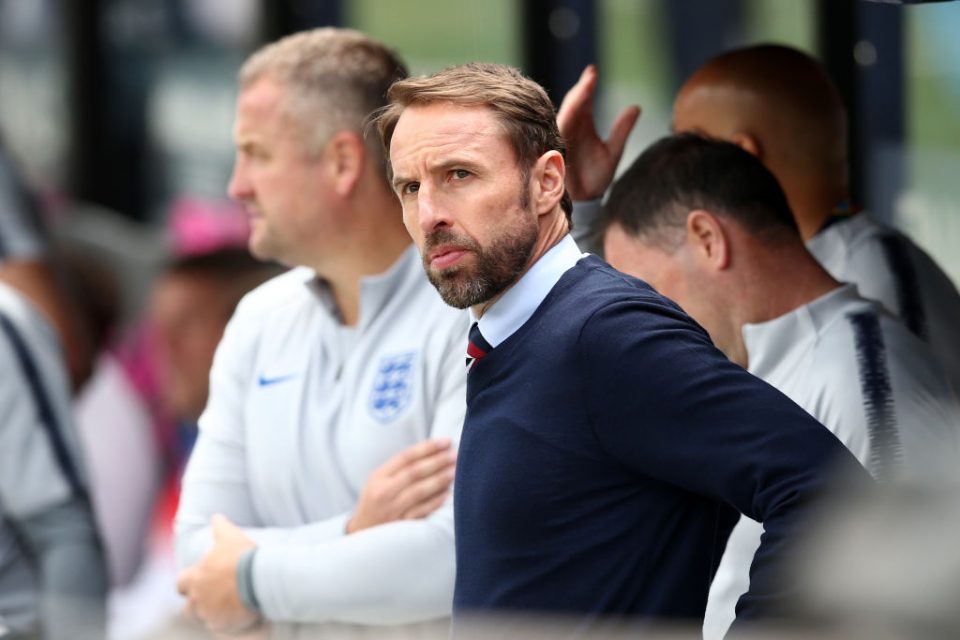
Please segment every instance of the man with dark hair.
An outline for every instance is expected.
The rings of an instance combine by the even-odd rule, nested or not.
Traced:
[[[325,27],[288,36],[255,52],[242,67],[234,135],[238,154],[228,191],[251,215],[249,247],[254,256],[295,267],[245,296],[227,327],[212,364],[209,400],[199,422],[200,434],[185,472],[175,528],[181,592],[188,596],[190,609],[214,631],[239,630],[259,622],[396,625],[446,619],[449,615],[455,569],[451,492],[455,449],[463,419],[465,377],[459,347],[468,327],[466,315],[445,307],[423,275],[386,177],[381,145],[362,134],[368,113],[383,105],[387,88],[406,72],[396,53],[357,31]]]
[[[471,64],[396,83],[377,123],[390,157],[393,187],[402,204],[404,221],[421,252],[425,270],[448,304],[470,308],[475,321],[470,333],[467,413],[458,460],[455,494],[458,568],[454,600],[455,611],[544,612],[687,619],[703,616],[708,584],[738,510],[766,524],[768,532],[752,572],[751,591],[741,601],[743,617],[756,617],[784,596],[776,581],[777,557],[813,496],[823,490],[831,464],[857,476],[863,471],[833,435],[780,393],[728,361],[710,342],[709,337],[676,306],[643,283],[615,271],[596,257],[583,255],[567,232],[564,149],[552,104],[542,88],[513,69],[499,65]],[[513,131],[529,129],[520,142]]]
[[[856,284],[861,296],[881,302],[890,312],[901,318],[910,330],[932,347],[932,352],[946,370],[955,388],[960,390],[960,333],[956,329],[960,311],[960,292],[936,263],[904,234],[875,222],[865,213],[857,213],[850,204],[847,156],[847,114],[835,86],[819,63],[805,53],[780,45],[757,45],[724,53],[701,66],[683,85],[673,107],[673,127],[676,132],[694,132],[730,141],[757,156],[781,183],[808,249],[834,278]]]
[[[805,248],[784,195],[772,174],[754,157],[736,145],[688,134],[664,139],[649,147],[614,184],[602,216],[605,254],[612,266],[646,281],[679,304],[708,331],[714,342],[730,359],[779,389],[829,428],[878,480],[949,478],[960,460],[957,433],[960,428],[960,405],[926,345],[876,303],[860,297],[853,285],[843,285],[830,276]],[[749,587],[749,570],[764,527],[744,516],[732,532],[710,592],[704,629],[706,639],[722,638],[733,619],[736,601]]]

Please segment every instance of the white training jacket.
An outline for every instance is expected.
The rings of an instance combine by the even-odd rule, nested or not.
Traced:
[[[902,320],[909,330],[929,344],[932,352],[945,369],[955,390],[960,394],[960,295],[955,284],[925,252],[899,231],[876,223],[865,212],[835,221],[808,241],[807,247],[827,271],[838,280],[855,284],[863,297],[877,301]]]
[[[253,564],[254,590],[266,619],[285,622],[399,624],[450,616],[455,572],[452,501],[424,520],[394,522],[345,536],[345,526],[370,473],[398,451],[432,436],[448,436],[458,443],[465,410],[465,355],[468,315],[445,305],[424,275],[418,251],[411,246],[387,273],[361,280],[359,322],[354,328],[338,322],[329,292],[310,269],[300,267],[267,282],[244,297],[227,327],[212,365],[209,402],[199,421],[200,435],[184,475],[181,500],[175,523],[177,559],[181,568],[197,563],[211,545],[209,517],[220,512],[239,525],[259,544]]]
[[[767,322],[745,325],[742,331],[749,359],[748,371],[775,386],[830,429],[877,479],[882,481],[907,479],[936,481],[956,473],[959,461],[960,404],[929,348],[875,302],[859,297],[855,285],[844,285],[789,313]],[[734,620],[737,599],[749,589],[749,569],[763,530],[762,525],[742,515],[729,539],[709,593],[703,633],[705,640],[720,640]]]
[[[96,589],[105,582],[103,559],[99,551],[92,511],[86,501],[86,472],[81,457],[78,436],[72,420],[69,382],[57,335],[41,313],[18,291],[0,282],[0,421],[0,637],[5,629],[28,634],[36,631],[43,599],[92,597],[89,607],[94,610],[100,596]],[[67,622],[60,620],[56,610],[49,610],[44,637],[62,637]],[[89,590],[78,586],[66,575],[73,571],[91,571],[81,577],[92,585]],[[84,636],[77,628],[71,637]]]

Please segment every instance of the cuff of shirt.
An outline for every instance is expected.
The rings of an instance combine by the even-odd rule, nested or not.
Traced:
[[[252,548],[244,553],[240,558],[237,567],[237,580],[238,590],[241,601],[246,608],[252,612],[259,614],[262,612],[255,591],[253,577],[253,564],[257,548]]]

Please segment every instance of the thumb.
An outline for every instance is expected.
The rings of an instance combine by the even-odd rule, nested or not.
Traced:
[[[177,576],[176,585],[178,593],[184,596],[188,596],[193,580],[194,569],[191,567],[184,570]]]
[[[219,514],[214,514],[211,519],[211,527],[214,540],[219,539],[231,533],[235,526],[226,516]]]

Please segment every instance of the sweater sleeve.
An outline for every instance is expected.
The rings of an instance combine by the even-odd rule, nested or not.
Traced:
[[[751,587],[738,604],[738,618],[754,618],[787,599],[785,587],[777,578],[785,550],[801,516],[841,471],[862,478],[866,473],[836,437],[780,392],[728,360],[711,344],[707,334],[677,308],[661,298],[640,296],[612,303],[598,310],[583,327],[579,348],[583,364],[585,401],[596,436],[612,458],[630,469],[698,495],[726,503],[764,525],[765,533],[751,570]]]

